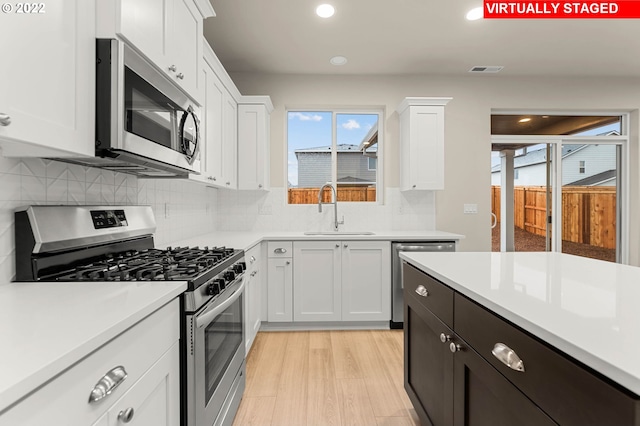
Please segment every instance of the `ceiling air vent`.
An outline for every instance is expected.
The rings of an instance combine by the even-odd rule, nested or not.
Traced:
[[[473,66],[469,71],[469,72],[476,73],[496,73],[500,71],[505,67],[501,66]]]

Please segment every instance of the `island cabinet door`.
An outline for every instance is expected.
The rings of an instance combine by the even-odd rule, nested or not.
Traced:
[[[440,426],[451,425],[453,420],[453,382],[452,378],[453,366],[453,355],[448,346],[448,340],[453,336],[453,332],[409,293],[405,291],[405,316],[404,321],[405,337],[405,388],[423,426]]]
[[[558,425],[493,367],[462,340],[456,337],[450,349],[455,352],[454,357],[454,402],[454,426],[507,426],[511,425],[526,426]]]

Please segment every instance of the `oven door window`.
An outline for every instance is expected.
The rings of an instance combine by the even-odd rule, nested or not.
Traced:
[[[237,301],[230,306],[210,323],[206,326],[204,340],[205,338],[205,385],[206,401],[210,400],[223,377],[234,356],[243,343],[242,318],[243,320],[242,296]]]
[[[129,68],[125,68],[125,125],[126,131],[169,148],[176,150],[178,121],[182,117],[183,113],[179,107],[145,80]]]

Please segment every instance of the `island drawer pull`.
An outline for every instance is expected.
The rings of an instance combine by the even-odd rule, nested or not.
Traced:
[[[524,364],[522,360],[513,350],[503,343],[496,343],[493,348],[492,353],[494,356],[496,358],[508,367],[516,371],[525,372]]]
[[[429,294],[427,290],[423,285],[419,285],[415,290],[415,292],[419,295],[423,297],[427,297]]]
[[[127,377],[127,372],[123,366],[117,366],[112,369],[103,376],[94,387],[89,398],[89,403],[94,403],[106,397],[124,381]]]
[[[274,248],[274,253],[279,254],[283,254],[287,252],[288,251],[284,248],[276,248],[275,250]]]

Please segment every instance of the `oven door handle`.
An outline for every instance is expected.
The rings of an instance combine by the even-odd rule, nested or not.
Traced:
[[[245,286],[245,282],[243,277],[241,284],[225,301],[218,305],[212,306],[208,308],[196,317],[196,325],[198,329],[210,323],[211,321],[225,310],[238,299],[243,291]]]

